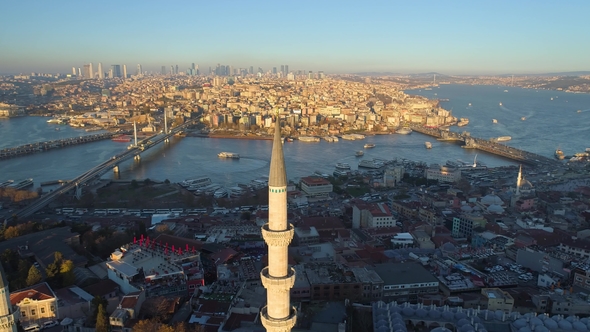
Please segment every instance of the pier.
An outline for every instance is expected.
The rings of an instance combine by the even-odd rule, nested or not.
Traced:
[[[417,125],[413,125],[409,127],[414,131],[430,136],[434,137],[438,140],[443,141],[457,142],[461,144],[463,148],[475,149],[534,166],[557,166],[562,164],[559,161],[536,154],[515,148],[489,140],[473,137],[467,132],[460,133],[443,130],[436,128],[430,128]]]
[[[116,135],[120,135],[122,133],[100,133],[102,134],[97,134],[75,137],[61,139],[27,144],[15,147],[7,148],[0,150],[0,160],[15,157],[41,152],[47,151],[64,147],[88,143],[111,138]]]

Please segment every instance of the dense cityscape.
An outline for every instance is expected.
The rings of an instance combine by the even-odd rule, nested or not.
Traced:
[[[0,332],[476,332],[590,332],[590,114],[590,72],[587,67],[588,3],[576,0],[557,4],[520,2],[462,3],[457,7],[435,1],[346,3],[342,2],[182,2],[157,4],[132,0],[116,3],[6,2],[0,30]]]

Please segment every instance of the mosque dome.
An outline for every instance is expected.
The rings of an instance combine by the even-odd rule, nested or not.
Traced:
[[[493,194],[488,194],[490,195],[487,195],[481,199],[481,203],[485,205],[490,205],[494,204],[499,205],[503,205],[503,201],[498,196]]]

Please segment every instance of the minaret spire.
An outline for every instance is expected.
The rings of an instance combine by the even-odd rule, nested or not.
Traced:
[[[287,221],[287,188],[286,171],[282,146],[279,117],[277,111],[269,177],[269,222],[262,227],[262,235],[268,247],[268,267],[263,268],[261,272],[261,282],[267,290],[267,305],[261,309],[261,322],[268,332],[290,332],[295,325],[297,312],[295,308],[290,305],[290,290],[293,286],[295,281],[295,270],[288,265],[288,247],[293,237],[295,227]]]
[[[516,195],[518,195],[520,194],[520,190],[522,179],[522,165],[520,165],[519,170],[518,176],[517,178],[516,191]]]

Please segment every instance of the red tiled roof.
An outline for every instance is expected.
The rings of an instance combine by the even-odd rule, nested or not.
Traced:
[[[46,300],[54,298],[53,292],[47,283],[42,283],[11,293],[10,296],[10,300],[12,305],[16,305],[22,301],[26,298],[33,300],[39,301]]]

